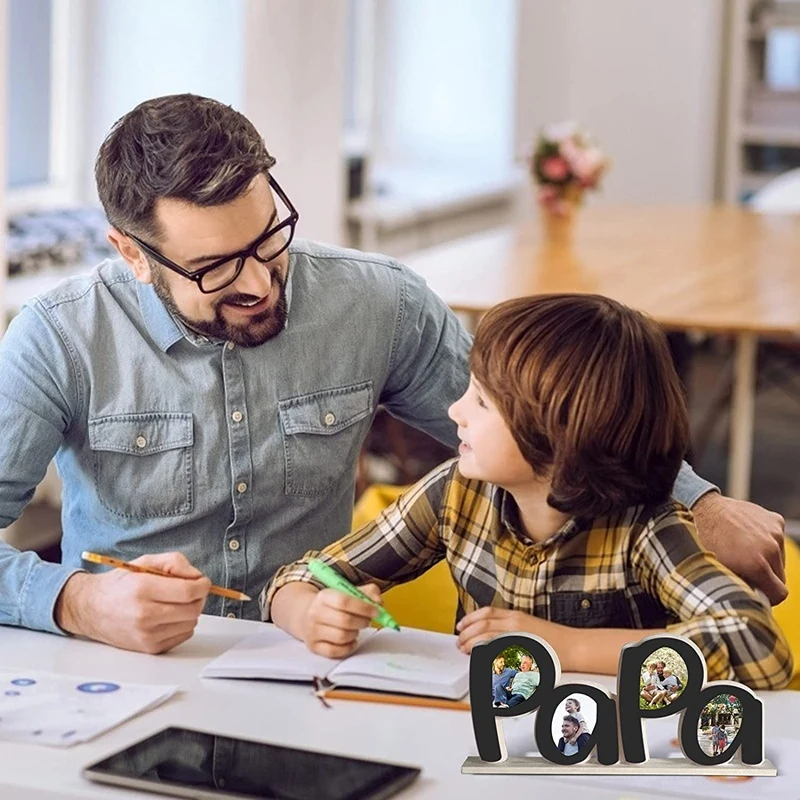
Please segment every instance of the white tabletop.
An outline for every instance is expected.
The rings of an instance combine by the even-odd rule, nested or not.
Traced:
[[[8,743],[0,743],[0,796],[5,800],[48,800],[52,798],[147,797],[151,795],[89,783],[80,777],[82,767],[169,725],[183,726],[227,735],[420,766],[423,774],[402,797],[478,799],[541,790],[545,796],[564,796],[564,780],[534,776],[488,776],[462,775],[459,770],[465,757],[476,754],[470,715],[466,712],[338,701],[326,710],[307,685],[270,682],[201,679],[198,674],[207,662],[259,627],[259,623],[203,616],[194,638],[167,655],[154,656],[125,652],[94,643],[7,627],[0,627],[0,668],[32,668],[69,675],[144,683],[180,685],[182,692],[161,706],[88,743],[65,749]],[[765,701],[768,734],[800,740],[800,692],[758,693]],[[533,716],[505,722],[509,755],[521,755],[533,748]],[[652,790],[641,794],[591,786],[591,798],[654,797]],[[677,717],[647,723],[677,730]],[[591,680],[613,686],[613,678],[592,676]],[[574,789],[586,796],[586,783],[573,782]],[[561,680],[581,679],[570,674]]]

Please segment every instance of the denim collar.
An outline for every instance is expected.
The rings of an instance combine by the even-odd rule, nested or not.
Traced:
[[[145,326],[154,342],[165,354],[172,345],[179,341],[184,335],[173,316],[157,295],[152,284],[145,284],[137,281],[137,290],[139,303]]]
[[[184,338],[196,346],[224,344],[224,340],[204,336],[189,329],[165,306],[156,293],[152,284],[145,284],[137,281],[137,290],[139,303],[145,326],[156,345],[165,353],[176,343]],[[291,304],[293,281],[293,257],[290,253],[289,267],[287,273],[286,292],[287,314],[284,330],[288,327]]]

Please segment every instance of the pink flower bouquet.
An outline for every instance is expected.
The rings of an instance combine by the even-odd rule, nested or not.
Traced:
[[[592,144],[586,135],[571,124],[560,124],[543,131],[530,158],[530,171],[539,185],[538,199],[544,208],[559,216],[567,216],[582,200],[585,191],[599,188],[600,180],[610,163],[602,151]]]

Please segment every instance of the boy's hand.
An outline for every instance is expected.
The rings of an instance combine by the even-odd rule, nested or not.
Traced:
[[[356,646],[359,631],[369,626],[371,621],[379,612],[378,608],[366,602],[334,589],[323,589],[317,593],[308,607],[302,629],[302,638],[311,651],[329,658],[343,658],[352,653]],[[376,603],[381,603],[380,590],[373,583],[358,587]]]
[[[564,626],[546,620],[542,620],[524,612],[515,610],[490,607],[483,607],[464,616],[457,626],[459,649],[466,654],[470,653],[474,645],[482,641],[487,641],[500,634],[520,631],[535,634],[547,640],[556,651],[563,664],[562,647]]]

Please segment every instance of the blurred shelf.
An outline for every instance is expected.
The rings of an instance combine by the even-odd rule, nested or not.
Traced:
[[[742,142],[748,144],[758,144],[795,147],[800,147],[800,120],[797,127],[779,125],[761,125],[749,123],[742,126],[740,137]]]
[[[394,228],[439,216],[446,216],[510,199],[523,183],[518,171],[484,177],[456,175],[445,173],[433,175],[428,171],[394,169],[385,173],[382,181],[383,191],[379,194],[372,194],[351,202],[346,211],[348,220],[364,224],[376,224],[386,228]]]
[[[49,268],[30,273],[17,274],[6,278],[4,293],[4,301],[5,313],[10,316],[18,313],[24,303],[39,294],[48,291],[63,280],[71,277],[88,273],[94,265],[84,264],[61,268]]]

